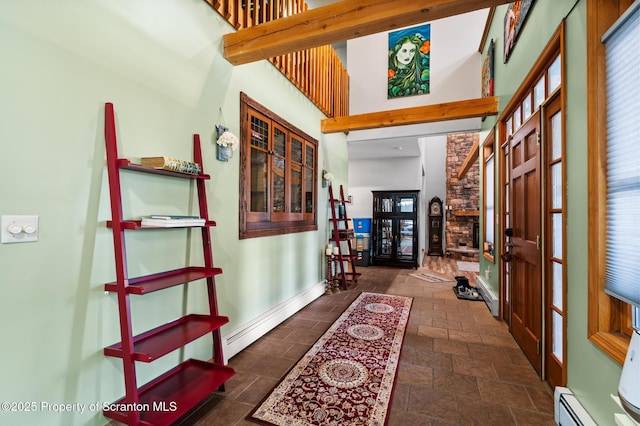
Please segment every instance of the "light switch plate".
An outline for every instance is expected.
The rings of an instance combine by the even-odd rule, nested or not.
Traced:
[[[1,232],[0,235],[0,243],[8,243],[31,242],[38,241],[39,228],[37,215],[2,215],[0,223]]]

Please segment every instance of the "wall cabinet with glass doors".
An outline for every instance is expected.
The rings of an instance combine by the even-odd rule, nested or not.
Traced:
[[[242,142],[240,180],[240,238],[251,238],[295,232],[317,230],[316,199],[317,141],[302,131],[243,94],[241,98],[241,115],[243,119],[240,138]]]
[[[372,265],[385,265],[418,268],[418,215],[419,191],[373,191],[373,219],[372,234],[373,250]]]

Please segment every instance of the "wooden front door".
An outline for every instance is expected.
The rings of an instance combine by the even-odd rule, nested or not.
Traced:
[[[531,117],[513,136],[510,142],[510,153],[511,163],[510,180],[511,200],[510,213],[512,221],[513,237],[511,280],[510,326],[512,334],[539,375],[542,371],[541,343],[542,335],[542,300],[541,214],[541,159],[539,142],[540,134],[540,112]]]

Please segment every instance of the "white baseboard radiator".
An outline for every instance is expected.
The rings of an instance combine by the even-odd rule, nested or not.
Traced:
[[[491,288],[485,281],[482,277],[476,275],[476,287],[478,291],[483,298],[487,306],[491,313],[495,317],[499,317],[499,302],[498,298],[491,289]]]
[[[325,293],[326,285],[326,281],[322,281],[317,283],[305,290],[275,306],[263,314],[223,336],[222,341],[225,365],[231,357],[232,357],[266,334],[276,326]]]
[[[555,421],[558,426],[597,426],[597,425],[569,388],[563,387],[556,387],[554,391],[554,405]]]

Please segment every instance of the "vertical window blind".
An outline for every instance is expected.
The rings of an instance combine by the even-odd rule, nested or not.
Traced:
[[[640,306],[640,99],[640,0],[638,0],[628,10],[607,32],[602,38],[606,48],[607,131],[607,225],[605,291],[613,296],[636,306]]]
[[[486,179],[485,186],[485,201],[484,199],[485,207],[485,241],[492,244],[495,244],[495,201],[494,192],[495,182],[494,178],[495,174],[494,165],[494,156],[493,154],[485,161],[485,175]]]

